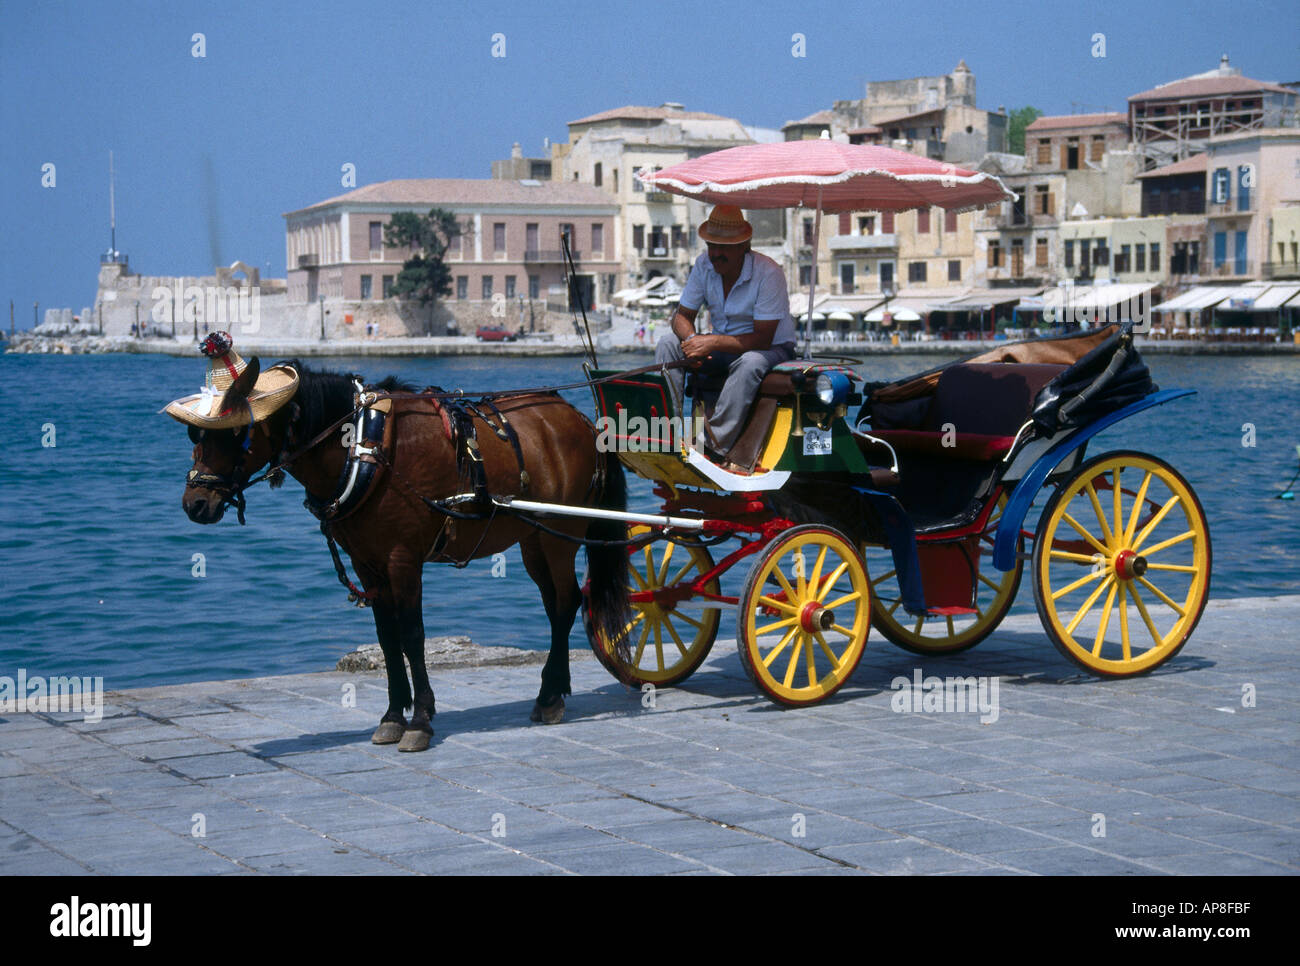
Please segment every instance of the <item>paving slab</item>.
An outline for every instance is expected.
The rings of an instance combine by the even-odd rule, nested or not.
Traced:
[[[568,719],[554,728],[528,722],[537,664],[434,668],[437,734],[429,751],[414,756],[368,742],[387,702],[382,673],[354,670],[135,689],[106,694],[102,720],[41,713],[0,715],[0,874],[803,874],[1296,875],[1300,870],[1300,658],[1281,630],[1300,626],[1300,596],[1211,602],[1184,653],[1151,676],[1105,682],[1082,673],[1054,652],[1033,615],[1011,617],[977,649],[939,660],[904,653],[873,635],[855,676],[835,699],[811,708],[779,709],[755,691],[740,667],[733,641],[720,640],[698,673],[644,707],[640,692],[617,684],[587,652],[574,652]],[[890,682],[923,673],[999,678],[997,720],[961,712],[893,712]],[[1256,706],[1241,705],[1243,681],[1255,685]],[[343,707],[338,695],[355,684],[356,707]]]

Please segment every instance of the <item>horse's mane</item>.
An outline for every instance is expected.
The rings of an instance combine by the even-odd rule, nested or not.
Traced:
[[[326,427],[353,408],[354,379],[366,384],[365,380],[356,374],[313,369],[296,359],[282,362],[298,371],[300,382],[295,399],[301,410],[300,436],[311,439]],[[382,391],[399,392],[416,392],[416,386],[391,374],[372,387]]]

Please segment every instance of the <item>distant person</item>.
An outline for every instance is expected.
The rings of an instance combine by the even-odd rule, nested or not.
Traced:
[[[684,359],[706,372],[728,375],[706,430],[712,438],[702,440],[706,456],[730,469],[723,456],[737,440],[763,377],[774,364],[794,359],[796,338],[794,321],[789,311],[787,281],[780,266],[771,258],[751,251],[752,228],[737,206],[716,206],[697,232],[708,246],[692,268],[671,323],[671,330],[656,345],[656,362],[667,363]],[[696,333],[694,323],[700,307],[708,305],[713,333]],[[682,403],[684,378],[681,368],[665,372],[678,402]]]

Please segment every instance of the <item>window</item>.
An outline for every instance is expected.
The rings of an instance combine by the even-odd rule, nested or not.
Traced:
[[[879,266],[880,284],[882,291],[893,286],[894,278],[894,262],[881,262]]]
[[[991,268],[998,268],[1002,267],[1002,249],[999,241],[995,240],[990,240],[988,247],[988,266]]]
[[[528,279],[529,299],[536,299],[540,297],[540,276],[536,275],[529,275]]]
[[[651,226],[649,245],[652,255],[657,255],[662,256],[667,254],[667,237],[663,226]]]
[[[493,247],[494,253],[504,254],[506,250],[506,223],[493,223]]]
[[[948,281],[953,282],[961,282],[961,267],[960,260],[948,260]]]
[[[874,234],[875,218],[870,216],[858,218],[858,235],[869,235]]]
[[[1212,183],[1212,202],[1216,204],[1227,204],[1230,200],[1230,171],[1226,168],[1220,168],[1215,170]]]
[[[1090,153],[1089,160],[1097,162],[1102,162],[1105,148],[1105,135],[1093,135],[1090,147]]]
[[[956,211],[945,211],[944,218],[944,225],[943,230],[947,233],[955,233],[958,229],[958,217]]]
[[[671,240],[673,248],[681,248],[686,247],[686,239],[683,228],[680,224],[674,224],[671,229]]]
[[[537,252],[539,248],[539,225],[536,223],[527,223],[525,230],[526,237],[525,244],[525,250],[528,252]]]
[[[1048,264],[1048,243],[1046,238],[1037,238],[1035,241],[1035,267],[1046,267]]]
[[[1214,232],[1213,245],[1213,264],[1215,269],[1218,269],[1226,263],[1226,257],[1227,233],[1223,231]]]
[[[855,290],[855,265],[852,263],[842,263],[840,267],[841,294],[853,294]]]
[[[617,168],[612,170],[613,182],[613,192],[617,195],[619,188],[619,172]]]
[[[801,265],[799,269],[799,284],[801,288],[809,286],[811,283],[811,265]]]
[[[1051,156],[1050,139],[1046,138],[1039,138],[1037,142],[1037,152],[1036,163],[1043,166],[1050,165],[1051,161]]]
[[[852,216],[850,212],[841,212],[838,217],[838,229],[837,234],[842,235],[850,235],[852,230],[851,223]]]
[[[491,300],[493,292],[493,276],[489,275],[482,276],[481,290],[483,300]]]
[[[370,300],[372,297],[372,285],[373,277],[367,273],[360,276],[360,300]]]
[[[381,251],[383,247],[382,234],[382,222],[373,221],[369,223],[369,248],[371,252],[376,252]]]
[[[512,275],[505,276],[505,294],[508,299],[513,299],[516,295],[516,276]]]
[[[916,212],[916,230],[918,234],[926,234],[930,233],[930,212],[928,208],[921,209]]]
[[[814,223],[814,219],[810,217],[805,217],[802,222],[803,230],[803,246],[811,246],[813,243]]]
[[[1237,207],[1239,211],[1250,211],[1250,190],[1253,180],[1253,170],[1251,164],[1239,165],[1238,172],[1238,203]]]
[[[591,247],[593,252],[603,254],[604,250],[603,231],[603,223],[593,223],[591,227]]]
[[[1131,269],[1131,246],[1126,244],[1121,246],[1119,253],[1115,256],[1114,265],[1114,271],[1117,273],[1128,273]]]
[[[644,225],[633,225],[633,246],[638,252],[644,249]]]
[[[1106,246],[1105,239],[1095,239],[1094,258],[1093,262],[1094,266],[1099,265],[1108,265],[1110,261],[1110,250]]]
[[[885,212],[881,214],[882,222],[882,233],[887,234],[891,234],[895,232],[895,216],[893,212]]]
[[[1011,202],[1011,224],[1014,226],[1025,225],[1027,222],[1026,209],[1026,200],[1027,194],[1021,191]]]
[[[1247,231],[1235,231],[1234,262],[1234,272],[1238,275],[1242,275],[1247,274],[1248,270],[1247,259]]]
[[[577,254],[574,250],[574,241],[575,237],[574,226],[569,223],[562,223],[559,227],[559,231],[562,251],[566,247],[565,243],[567,240],[567,247],[574,255],[576,260]]]
[[[468,276],[461,275],[456,277],[456,298],[459,300],[464,300],[468,298]]]
[[[645,191],[645,186],[636,175],[635,169],[631,180],[632,188],[634,192],[640,193]]]
[[[1045,185],[1040,185],[1035,187],[1035,212],[1040,215],[1051,216],[1055,214],[1055,203],[1054,194],[1049,190],[1049,186]]]
[[[1146,272],[1146,246],[1143,242],[1135,245],[1135,259],[1134,270],[1138,272]]]
[[[927,280],[927,262],[910,262],[908,265],[908,281],[911,283],[925,283]]]
[[[603,178],[602,165],[600,162],[596,162],[593,171],[593,184],[600,188],[603,184]]]
[[[1150,272],[1160,272],[1160,243],[1150,243]]]
[[[1011,260],[1010,269],[1013,277],[1018,277],[1023,275],[1024,271],[1024,244],[1022,239],[1013,239],[1011,245]]]
[[[1078,136],[1069,137],[1066,144],[1062,148],[1063,158],[1064,162],[1063,167],[1069,170],[1077,170],[1080,166],[1080,150]]]
[[[1079,239],[1080,255],[1079,266],[1081,275],[1089,275],[1091,266],[1090,253],[1091,239]]]
[[[1064,267],[1068,269],[1074,267],[1074,242],[1071,238],[1064,241]]]
[[[395,276],[391,275],[382,275],[382,297],[385,299],[392,297],[394,281]]]

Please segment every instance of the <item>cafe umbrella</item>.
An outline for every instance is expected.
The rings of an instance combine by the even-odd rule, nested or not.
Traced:
[[[749,210],[800,207],[815,211],[809,305],[815,304],[816,256],[822,214],[864,211],[894,212],[933,207],[961,213],[1015,198],[996,176],[880,146],[844,144],[824,136],[820,139],[746,145],[718,151],[657,171],[637,174],[644,185],[716,205],[727,204]],[[810,324],[805,334],[805,357],[810,353]]]

